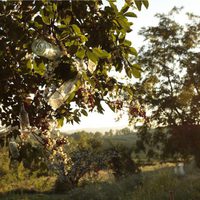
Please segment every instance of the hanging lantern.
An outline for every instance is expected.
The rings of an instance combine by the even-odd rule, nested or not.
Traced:
[[[65,82],[58,88],[56,90],[50,97],[48,100],[49,105],[54,109],[52,110],[55,110],[59,108],[59,107],[65,103],[65,102],[69,97],[76,89],[77,87],[77,83],[79,79],[79,78],[78,74],[75,78]]]
[[[60,49],[56,46],[42,39],[37,39],[33,41],[32,45],[32,49],[33,53],[34,53],[39,56],[45,57],[51,60],[53,60],[61,56],[62,53],[61,53]]]
[[[30,125],[29,118],[27,111],[26,111],[23,103],[21,106],[19,117],[20,125],[20,130],[23,131],[29,129]]]
[[[13,159],[17,159],[19,156],[19,152],[18,145],[14,140],[13,138],[9,143],[9,150],[11,154],[11,156]]]

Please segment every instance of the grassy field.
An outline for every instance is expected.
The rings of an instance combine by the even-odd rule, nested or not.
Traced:
[[[170,163],[162,164],[157,164],[153,166],[146,166],[141,169],[141,174],[126,177],[116,182],[111,171],[100,171],[99,175],[95,178],[94,177],[86,176],[81,180],[79,187],[63,194],[55,194],[53,187],[56,179],[56,177],[52,174],[38,178],[36,173],[30,175],[30,171],[25,170],[22,165],[18,168],[18,173],[14,170],[10,172],[9,167],[8,154],[3,149],[0,153],[0,200],[170,200],[196,200],[200,199],[200,170],[196,168],[194,164],[187,164],[185,168],[186,174],[184,177],[176,177],[174,174],[174,164]],[[134,135],[118,136],[112,137],[104,137],[104,144],[105,147],[111,144],[122,144],[130,147],[134,144],[136,139]]]
[[[18,171],[19,176],[16,176],[14,171],[8,171],[8,163],[4,161],[0,167],[0,199],[3,200],[73,200],[136,200],[168,200],[172,195],[174,200],[196,200],[200,199],[200,170],[191,164],[186,165],[186,176],[181,178],[174,176],[173,164],[167,164],[144,167],[140,175],[130,176],[115,182],[110,172],[102,171],[95,180],[91,180],[87,177],[78,188],[64,194],[55,194],[52,189],[56,178],[52,176],[38,178],[34,175],[29,176],[27,171],[24,171],[23,167],[21,166]],[[1,159],[6,158],[6,154],[1,154]]]
[[[129,147],[135,146],[135,145],[137,138],[136,134],[132,134],[128,135],[122,135],[108,136],[104,136],[103,138],[104,144],[106,147],[110,145],[110,144],[114,145],[118,144],[119,145],[123,145]]]

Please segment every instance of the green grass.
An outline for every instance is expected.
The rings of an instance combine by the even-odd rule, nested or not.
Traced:
[[[136,134],[132,134],[128,135],[120,135],[108,136],[104,136],[103,139],[103,145],[106,147],[110,147],[111,143],[113,145],[119,144],[117,145],[123,145],[129,147],[135,146],[135,145],[137,138]]]
[[[55,194],[53,191],[53,186],[55,182],[55,176],[37,177],[34,173],[31,177],[28,170],[27,172],[21,165],[18,170],[18,174],[14,171],[10,171],[8,167],[8,160],[6,152],[1,152],[0,163],[0,200],[169,200],[170,194],[173,195],[175,200],[196,200],[200,199],[200,170],[191,164],[187,165],[186,170],[186,176],[181,178],[175,177],[172,164],[159,165],[146,167],[142,168],[142,174],[140,175],[126,177],[117,182],[113,178],[110,172],[101,172],[98,178],[92,180],[88,177],[85,177],[85,180],[82,180],[82,184],[77,188],[64,194]]]
[[[174,175],[173,170],[172,168],[168,168],[166,169],[158,170],[149,172],[147,176],[144,179],[144,185],[136,191],[134,192],[133,193],[134,198],[131,199],[136,200],[166,200],[170,199],[170,193],[174,198],[176,200],[195,200],[200,199],[200,174],[199,170],[196,170],[192,172],[192,173],[188,171],[188,173],[185,177],[179,178]]]
[[[200,170],[189,166],[186,168],[187,176],[180,178],[176,177],[173,172],[173,168],[168,166],[161,168],[157,167],[150,169],[144,170],[143,174],[138,176],[132,176],[122,179],[118,182],[112,181],[101,182],[97,182],[92,184],[88,184],[77,188],[65,194],[60,194],[48,193],[47,190],[41,189],[32,193],[30,190],[28,194],[26,190],[18,190],[16,194],[16,187],[21,187],[28,188],[31,184],[34,185],[33,179],[27,180],[27,182],[17,182],[8,189],[4,196],[0,196],[0,200],[19,200],[59,200],[101,200],[164,200],[168,200],[171,192],[175,200],[196,200],[200,199]],[[40,182],[47,183],[44,177],[37,180]],[[10,184],[9,180],[7,184]],[[142,181],[142,185],[137,183],[141,183]],[[0,182],[2,183],[2,178]],[[38,184],[38,189],[40,187]]]

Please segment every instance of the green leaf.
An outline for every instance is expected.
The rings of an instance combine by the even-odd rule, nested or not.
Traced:
[[[39,29],[42,29],[43,27],[44,26],[38,23],[39,22],[34,22],[34,26]]]
[[[88,58],[89,59],[95,63],[96,65],[98,63],[98,59],[99,59],[97,55],[90,50],[88,50],[86,54]]]
[[[127,87],[126,89],[130,96],[134,95],[133,94],[133,91],[131,90],[132,89]]]
[[[23,48],[26,49],[28,48],[29,44],[25,43],[24,45],[23,43]]]
[[[83,59],[85,55],[85,49],[81,48],[76,52],[76,56],[81,59]]]
[[[27,66],[28,68],[32,69],[33,68],[34,69],[34,73],[36,73],[42,76],[43,76],[46,70],[46,68],[43,62],[38,65],[37,64],[35,61],[30,62],[32,61],[28,61]]]
[[[90,79],[85,72],[82,72],[82,76],[85,81],[89,81]]]
[[[46,70],[46,68],[43,62],[41,63],[40,63],[37,69],[37,73],[41,75],[42,76],[43,76]]]
[[[134,13],[132,12],[128,12],[124,14],[126,17],[136,17],[138,16]]]
[[[111,56],[111,54],[106,51],[99,48],[93,48],[92,51],[97,57],[102,58],[110,58]]]
[[[129,68],[125,68],[126,73],[129,78],[133,77],[132,76],[132,72],[131,68],[127,67]]]
[[[61,128],[63,126],[64,122],[64,118],[59,118],[58,120],[57,118],[58,127]]]
[[[136,6],[139,11],[141,10],[142,4],[141,0],[135,0],[135,2]]]
[[[130,43],[132,42],[128,40],[124,40],[123,44],[126,46],[131,46],[132,43]],[[132,48],[133,47],[131,47],[131,48]]]
[[[48,12],[51,13],[52,11],[53,6],[52,8],[52,6],[47,4],[44,9]]]
[[[61,24],[57,26],[59,29],[63,29],[67,28],[67,25],[65,24]],[[63,34],[64,33],[68,31],[66,31],[67,30],[63,31],[62,36]]]
[[[136,69],[132,69],[132,73],[135,78],[140,78],[141,76],[141,71],[140,71]]]
[[[133,55],[137,56],[138,54],[136,49],[132,47],[129,48],[129,53]]]
[[[74,121],[79,124],[80,122],[80,118],[79,117],[75,115],[74,117]]]
[[[66,25],[69,25],[71,21],[71,16],[67,16],[65,19],[63,19],[63,21]],[[72,27],[74,31],[74,28]],[[75,28],[75,29],[77,29]],[[72,25],[73,26],[73,25]]]
[[[133,64],[132,67],[132,73],[135,78],[140,78],[141,76],[141,69],[140,65],[136,64]]]
[[[118,10],[116,5],[111,1],[109,1],[110,6],[112,7],[115,13],[118,13]]]
[[[65,46],[69,47],[75,44],[75,41],[73,40],[67,40],[69,41],[65,42]]]
[[[30,60],[29,59],[26,65],[28,69],[32,69],[33,65],[32,67],[32,61]]]
[[[17,16],[18,19],[22,19],[22,14],[20,14],[18,15]]]
[[[72,27],[74,31],[77,35],[81,34],[80,28],[75,24],[73,24]]]
[[[114,19],[113,22],[116,26],[117,24],[117,27],[120,27],[120,25],[117,20]]]
[[[43,22],[47,25],[50,25],[50,19],[47,17],[43,16],[42,18]]]
[[[149,7],[149,1],[147,0],[142,0],[143,5],[147,8]]]
[[[126,34],[121,33],[119,37],[119,42],[122,43],[123,43],[126,37]]]
[[[97,109],[99,113],[103,114],[105,110],[103,108],[100,102],[98,102],[97,105]]]
[[[130,6],[127,4],[125,4],[120,11],[120,13],[124,13],[123,14],[127,12]]]
[[[76,93],[76,91],[75,91],[71,93],[67,99],[67,104],[69,104],[73,99]]]
[[[115,112],[115,107],[111,104],[109,103],[107,104],[112,111]]]
[[[40,10],[40,12],[42,19],[43,23],[47,24],[45,25],[50,25],[51,21],[50,23],[50,18],[49,17],[44,15],[44,11],[42,10]]]
[[[53,11],[56,12],[57,10],[57,4],[53,3]]]
[[[34,61],[32,61],[31,65],[32,63],[32,71],[34,68],[34,71],[37,66],[37,63]]]
[[[80,38],[82,43],[83,43],[89,40],[88,39],[86,36],[82,35],[80,35],[79,38]]]
[[[130,25],[128,21],[125,17],[121,16],[119,16],[118,18],[117,16],[117,21],[121,27],[122,28],[126,31],[124,32],[128,32],[132,29],[130,29]]]
[[[37,69],[37,64],[34,59],[32,62],[32,65],[34,70]]]
[[[37,68],[37,62],[36,64],[35,59],[32,63],[34,71],[37,70],[38,66]]]
[[[86,110],[82,109],[81,112],[83,115],[88,116],[88,112],[87,114]]]

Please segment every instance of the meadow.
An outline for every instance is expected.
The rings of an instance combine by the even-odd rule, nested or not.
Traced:
[[[32,173],[21,165],[16,169],[10,170],[9,167],[8,155],[5,149],[1,149],[0,166],[0,199],[3,200],[78,200],[121,200],[177,200],[196,200],[200,199],[200,170],[196,167],[194,163],[190,162],[185,165],[186,176],[182,177],[177,177],[174,173],[174,163],[169,163],[161,164],[157,161],[156,165],[141,167],[141,173],[124,177],[117,181],[114,178],[111,171],[101,171],[95,177],[88,174],[82,178],[78,187],[70,191],[60,194],[56,194],[53,188],[56,178],[54,174],[49,173],[43,176],[38,177],[37,172]],[[134,142],[129,138],[134,136],[128,136],[120,136],[112,137],[112,142],[117,142],[130,145],[130,141]],[[110,141],[107,141],[111,138],[106,137],[104,142],[108,145]]]

